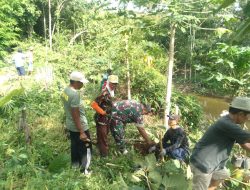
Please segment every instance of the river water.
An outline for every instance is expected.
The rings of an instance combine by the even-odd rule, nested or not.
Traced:
[[[199,96],[195,95],[202,106],[205,114],[206,114],[208,118],[216,118],[220,117],[220,115],[225,109],[227,112],[231,100],[220,98],[211,97],[203,96]],[[249,120],[246,124],[247,127],[250,131],[250,122]]]

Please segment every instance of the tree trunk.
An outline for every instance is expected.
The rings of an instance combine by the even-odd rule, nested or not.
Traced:
[[[168,128],[168,119],[167,114],[168,116],[170,112],[171,102],[172,86],[172,77],[173,73],[174,55],[174,51],[175,39],[175,35],[176,25],[174,24],[172,24],[171,27],[170,41],[169,46],[169,57],[168,70],[167,81],[167,89],[165,101],[166,103],[165,111],[164,124],[166,128],[166,131]]]
[[[56,10],[56,17],[55,17],[53,26],[51,34],[52,37],[50,38],[53,38],[56,28],[57,30],[58,36],[60,33],[60,24],[59,20],[60,18],[60,14],[63,8],[66,1],[67,0],[62,0],[62,1],[58,3]]]
[[[47,38],[47,34],[46,21],[46,17],[44,8],[43,7],[44,17],[44,37],[46,48],[46,53],[45,60],[46,58],[45,63],[47,67],[48,58],[47,60],[48,56],[48,51]]]
[[[49,11],[48,9],[49,15],[49,42],[50,50],[52,50],[52,29],[51,14],[51,0],[48,0],[48,5],[49,9],[48,7]]]
[[[125,35],[125,45],[126,55],[125,59],[127,67],[127,91],[128,95],[126,96],[128,96],[128,100],[131,100],[131,90],[130,83],[131,85],[130,76],[130,65],[128,57],[128,37],[129,36]]]
[[[189,77],[191,82],[192,78],[192,74],[193,62],[193,52],[195,44],[195,29],[192,29],[192,26],[190,26],[190,75]],[[194,75],[194,80],[196,83],[196,69],[194,72],[195,77]]]
[[[187,63],[185,61],[184,72],[184,78],[186,82],[187,76]]]
[[[193,57],[193,37],[192,32],[192,28],[190,25],[190,67],[189,72],[190,70],[189,77],[190,82],[192,79],[192,71]]]

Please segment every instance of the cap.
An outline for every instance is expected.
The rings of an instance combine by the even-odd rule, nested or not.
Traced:
[[[170,115],[166,115],[168,116],[170,120],[179,120],[181,118],[179,117],[181,116],[172,114]]]
[[[82,82],[84,84],[89,82],[82,73],[77,71],[73,71],[70,75],[70,80]]]
[[[118,76],[116,75],[111,75],[108,77],[108,81],[111,83],[118,83]]]
[[[240,110],[250,112],[250,98],[248,97],[236,97],[236,99],[235,97],[230,105],[230,107],[236,108]]]

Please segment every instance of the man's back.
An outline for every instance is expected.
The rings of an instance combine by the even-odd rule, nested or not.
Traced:
[[[24,59],[25,57],[23,53],[19,52],[18,52],[13,56],[13,60],[14,62],[16,67],[20,67],[24,66]]]
[[[204,135],[199,141],[196,145],[191,156],[190,160],[193,165],[201,170],[202,172],[207,173],[211,172],[216,169],[223,168],[225,165],[231,152],[233,146],[235,142],[242,144],[248,139],[250,138],[250,133],[243,130],[230,119],[229,114],[220,119],[211,126],[209,128]]]
[[[112,108],[112,113],[114,117],[119,117],[120,120],[125,123],[132,123],[134,122],[140,124],[138,123],[142,123],[143,118],[142,113],[142,109],[141,104],[134,100],[123,100],[115,103],[113,109]]]

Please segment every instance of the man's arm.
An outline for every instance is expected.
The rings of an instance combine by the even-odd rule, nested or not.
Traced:
[[[88,137],[87,136],[83,130],[81,126],[80,118],[80,114],[79,107],[72,107],[71,110],[72,117],[77,129],[79,130],[80,134],[80,139],[84,141],[88,141]]]
[[[250,151],[250,143],[248,141],[247,143],[241,144],[240,145],[242,148],[248,151]]]
[[[140,134],[146,142],[148,144],[153,144],[152,140],[149,138],[144,128],[142,127],[137,127],[138,130]]]
[[[98,113],[102,115],[106,115],[106,112],[100,107],[96,101],[94,101],[91,103],[91,107]]]
[[[168,145],[168,143],[167,143],[170,139],[169,131],[167,131],[164,135],[162,139],[162,144],[163,148],[166,148]]]

